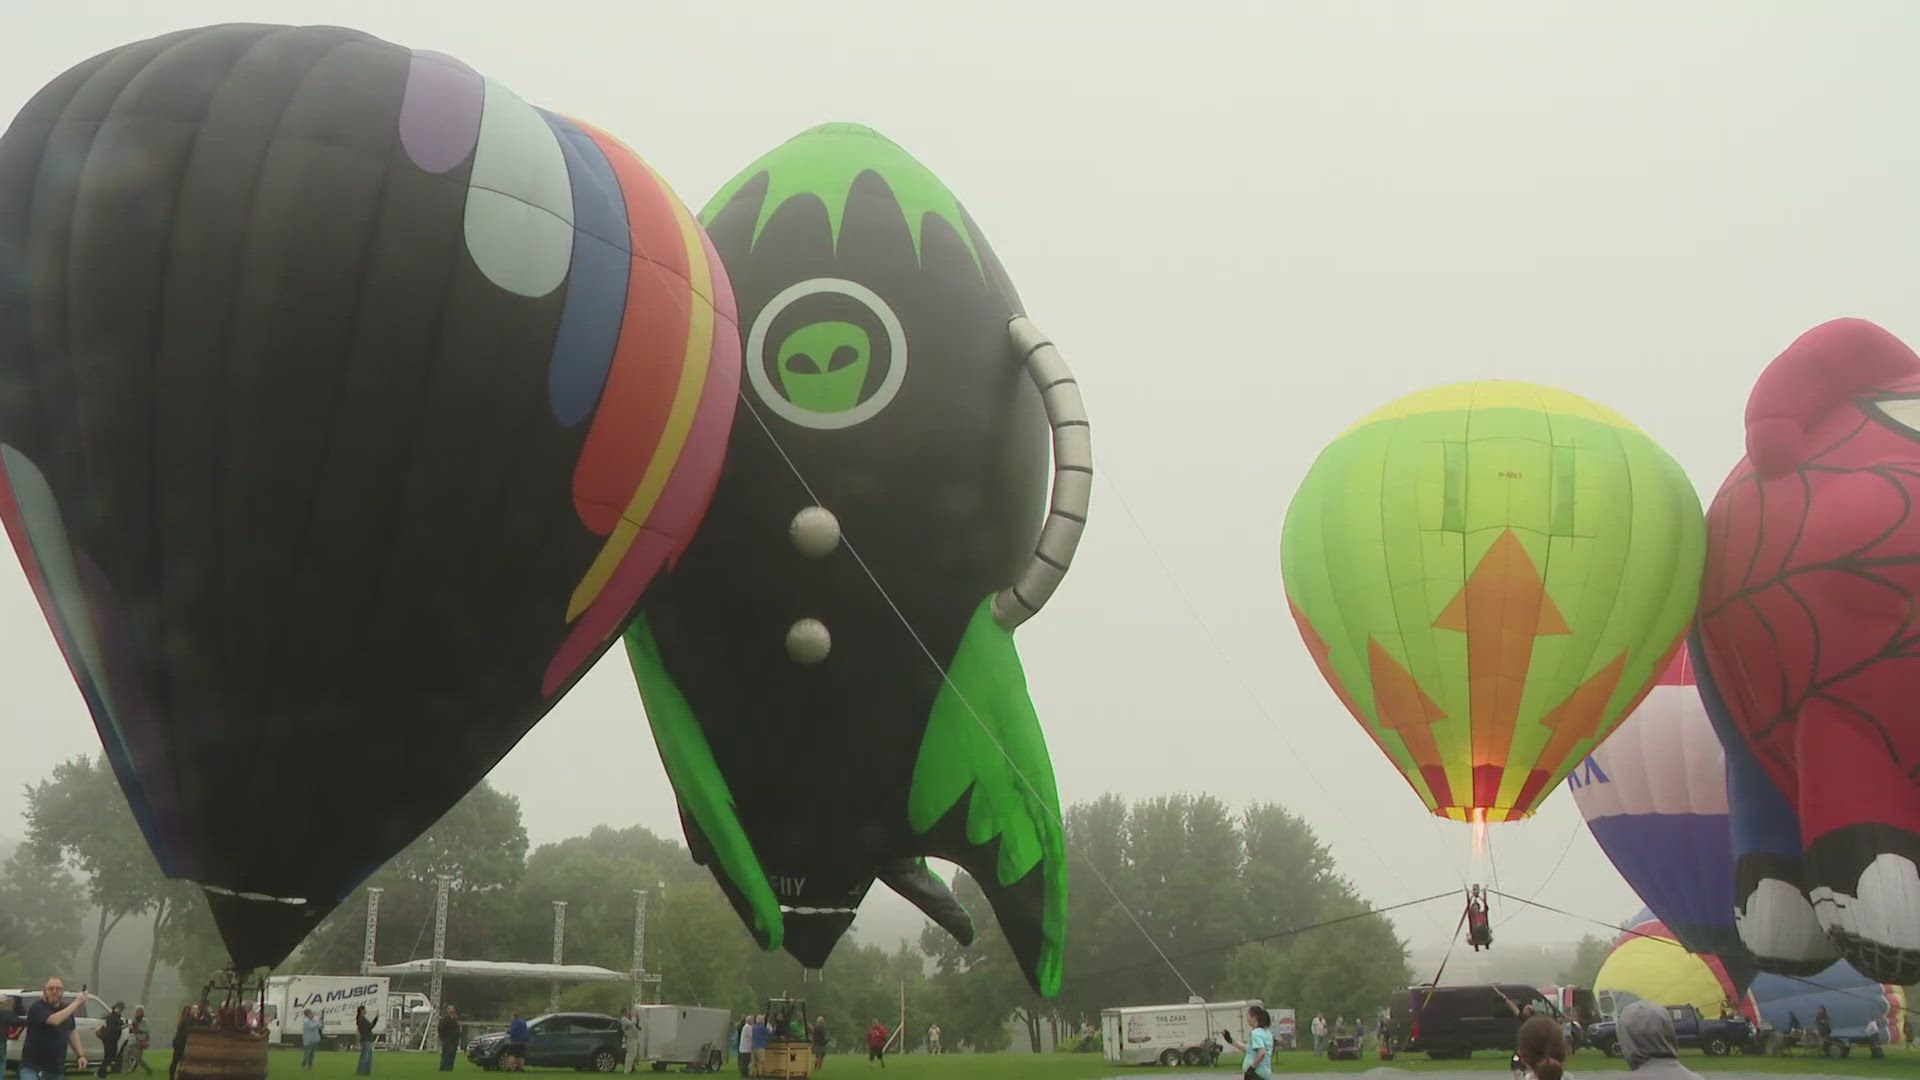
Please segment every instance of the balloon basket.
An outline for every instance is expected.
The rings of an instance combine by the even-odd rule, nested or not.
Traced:
[[[792,1041],[788,1042],[774,1041],[764,1048],[753,1052],[751,1076],[765,1080],[803,1080],[811,1075],[813,1060],[811,1042]]]
[[[186,1047],[177,1072],[178,1080],[266,1080],[270,1038],[266,1034],[215,1028],[191,1030],[187,1036]]]

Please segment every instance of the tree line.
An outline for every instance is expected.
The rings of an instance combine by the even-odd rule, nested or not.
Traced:
[[[886,948],[848,938],[819,972],[806,972],[787,955],[758,949],[705,869],[694,864],[680,844],[639,827],[606,827],[531,849],[517,799],[483,783],[324,920],[285,967],[292,974],[359,971],[369,888],[381,888],[377,964],[430,956],[437,881],[449,877],[448,957],[543,961],[551,958],[553,900],[566,900],[565,961],[627,971],[632,960],[634,889],[650,891],[646,967],[663,978],[648,999],[758,1012],[768,996],[793,995],[828,1017],[836,1043],[853,1046],[873,1016],[893,1026],[906,999],[908,1046],[917,1046],[930,1023],[940,1023],[948,1047],[1003,1050],[1013,1026],[1036,1051],[1049,1031],[1064,1039],[1114,1005],[1257,997],[1275,1006],[1353,1016],[1375,1011],[1412,978],[1405,944],[1383,917],[1338,920],[1368,908],[1303,819],[1277,804],[1257,804],[1236,812],[1207,794],[1127,801],[1112,795],[1070,807],[1065,817],[1072,878],[1064,986],[1057,1002],[1042,1002],[1028,989],[977,885],[962,874],[951,884],[976,919],[977,941],[965,948],[929,924],[916,942]],[[0,870],[0,985],[28,985],[70,963],[86,966],[89,985],[100,985],[100,955],[118,927],[145,920],[153,931],[139,1000],[153,1002],[155,972],[163,965],[179,973],[177,993],[193,994],[227,958],[198,889],[162,877],[103,759],[68,760],[28,792],[28,838]],[[543,985],[450,977],[445,997],[473,1019],[543,1012],[550,992]],[[631,989],[624,983],[565,988],[562,1007],[612,1011],[626,1004]],[[93,932],[90,956],[75,958],[86,928]]]

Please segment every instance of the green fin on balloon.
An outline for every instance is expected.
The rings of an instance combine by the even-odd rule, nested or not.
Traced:
[[[784,917],[764,871],[738,817],[735,801],[716,763],[710,747],[686,699],[665,668],[650,626],[643,616],[635,620],[624,636],[629,659],[662,761],[680,801],[698,825],[731,883],[749,906],[761,943],[770,952],[783,946]]]
[[[1067,860],[1056,785],[1048,753],[1011,633],[993,620],[990,597],[976,608],[934,703],[914,769],[908,802],[909,822],[916,833],[928,834],[965,800],[964,839],[974,859],[943,853],[967,867],[995,908],[1018,959],[1042,997],[1052,998],[1059,991],[1066,924]],[[1028,905],[1005,903],[1015,891],[1040,894],[1037,926]]]

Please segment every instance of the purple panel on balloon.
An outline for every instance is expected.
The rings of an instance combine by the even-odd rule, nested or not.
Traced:
[[[445,173],[471,156],[478,139],[484,95],[483,80],[478,73],[452,57],[429,51],[413,50],[399,122],[401,142],[413,162],[430,173]]]

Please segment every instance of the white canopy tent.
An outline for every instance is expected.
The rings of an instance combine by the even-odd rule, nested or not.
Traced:
[[[469,976],[535,980],[545,982],[630,982],[633,975],[593,965],[462,960],[425,958],[394,964],[374,966],[368,969],[368,974],[389,976],[432,975],[437,968],[444,976]]]

